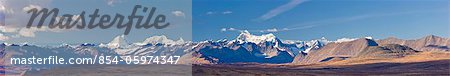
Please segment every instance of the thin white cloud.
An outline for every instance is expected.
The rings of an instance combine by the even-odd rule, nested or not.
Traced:
[[[106,0],[107,4],[111,6],[115,5],[114,4],[115,2],[116,4],[117,0]]]
[[[206,12],[207,15],[211,15],[216,13],[212,11],[211,11]]]
[[[350,16],[334,18],[319,20],[320,21],[304,22],[297,24],[292,25],[285,28],[289,28],[289,30],[296,30],[307,29],[316,27],[321,26],[336,25],[334,24],[346,23],[361,20],[378,17],[394,16],[399,15],[413,14],[424,13],[442,12],[446,12],[445,11],[435,10],[419,10],[415,11],[401,11],[385,13],[381,13],[365,14]]]
[[[279,32],[292,30],[293,29],[284,28],[280,29],[276,28],[271,28],[273,29],[259,30],[259,32],[266,33],[270,33]]]
[[[3,12],[7,9],[2,5],[0,5],[0,11]]]
[[[227,28],[223,28],[222,27],[221,32],[223,32],[227,31]]]
[[[231,11],[226,11],[222,12],[222,14],[230,14],[234,12]]]
[[[6,8],[5,6],[0,4],[0,12],[2,12],[6,14],[11,14],[15,12],[11,9]]]
[[[219,31],[224,32],[228,31],[232,31],[237,32],[235,31],[239,32],[244,30],[233,28],[223,28]]]
[[[22,9],[24,12],[28,11],[35,8],[39,10],[43,8],[42,7],[38,5],[35,5],[31,4],[27,6]]]
[[[20,29],[19,33],[18,34],[18,35],[26,37],[35,37],[35,32],[40,30],[28,29]]]
[[[47,27],[43,27],[39,29],[35,28],[37,27],[26,28],[22,25],[27,25],[25,24],[27,23],[22,20],[26,20],[29,18],[29,14],[25,12],[29,10],[35,8],[39,10],[43,8],[45,8],[49,7],[48,5],[53,1],[51,0],[34,1],[20,0],[8,0],[4,1],[0,1],[0,12],[4,13],[4,15],[7,21],[7,23],[3,24],[0,27],[0,31],[1,35],[0,36],[0,40],[5,40],[9,39],[9,40],[20,37],[34,37],[36,36],[35,32],[57,32],[66,31],[66,29],[48,29]]]
[[[268,29],[265,31],[270,32],[277,32],[279,31],[275,28],[271,29]]]
[[[61,32],[66,31],[65,29],[61,29],[57,28],[52,29],[45,27],[38,28],[36,27],[33,27],[29,28],[22,28],[18,31],[18,35],[25,37],[33,37],[37,36],[34,34],[37,32]]]
[[[33,27],[31,28],[27,29],[29,28],[21,28],[18,33],[20,36],[27,37],[35,37],[35,32],[40,31],[46,31],[46,29]]]
[[[238,30],[234,28],[229,28],[228,30],[233,31]]]
[[[284,12],[288,11],[292,9],[298,5],[302,3],[309,1],[307,0],[293,0],[288,3],[280,6],[276,8],[271,10],[265,14],[261,16],[260,16],[258,20],[264,20],[262,21],[270,19]]]
[[[230,10],[226,11],[222,11],[224,12],[218,11],[209,11],[204,14],[208,15],[217,15],[215,14],[221,15],[232,14],[234,12],[232,11],[228,11]]]
[[[7,0],[3,1],[0,1],[0,11],[2,11],[4,12],[4,16],[6,20],[4,20],[8,23],[4,23],[4,25],[10,27],[14,27],[18,28],[20,27],[24,27],[24,24],[25,26],[27,22],[24,22],[24,20],[28,20],[29,19],[29,15],[31,15],[26,12],[27,11],[34,8],[38,9],[47,8],[48,6],[51,2],[51,0],[34,1],[22,0]]]
[[[19,29],[14,27],[0,26],[0,32],[11,33],[17,32]]]
[[[288,31],[295,30],[297,30],[308,29],[320,26],[325,26],[337,24],[344,23],[352,22],[353,21],[362,20],[375,17],[391,16],[398,15],[412,14],[421,13],[438,12],[442,12],[440,11],[432,11],[427,10],[429,11],[414,11],[398,12],[386,14],[365,14],[352,16],[344,17],[333,18],[320,20],[319,21],[303,22],[301,23],[288,26],[285,27],[280,29],[281,28],[277,28],[261,29],[263,30],[259,29],[260,30],[256,29],[246,29],[253,32],[269,33],[278,32]],[[342,39],[337,42],[343,41],[346,41],[346,39]],[[227,30],[228,32],[228,29]]]
[[[181,11],[173,11],[172,14],[176,15],[174,16],[185,17],[185,13]]]
[[[10,37],[3,35],[5,34],[0,33],[0,41],[4,41],[10,39]]]
[[[3,5],[3,2],[0,2],[1,6],[0,4],[0,11],[2,11],[6,9]]]
[[[5,14],[11,14],[15,12],[10,8],[7,8],[4,1],[0,1],[0,12],[1,12]]]
[[[24,28],[26,27],[21,28],[11,27],[4,26],[0,26],[0,32],[12,34],[16,34],[13,36],[28,37],[33,37],[37,36],[34,34],[37,32],[60,32],[67,31],[67,29],[61,29],[57,28],[53,29],[50,29],[46,27],[36,28],[38,27]]]

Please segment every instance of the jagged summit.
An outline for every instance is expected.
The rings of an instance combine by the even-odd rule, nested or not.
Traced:
[[[138,43],[135,44],[141,45],[154,44],[152,45],[159,44],[169,44],[174,45],[186,43],[183,38],[178,38],[180,39],[175,41],[175,40],[168,39],[168,37],[164,35],[160,35],[158,36],[153,36],[146,39],[142,42]]]
[[[271,33],[259,36],[253,35],[246,30],[242,31],[236,39],[236,41],[243,43],[244,42],[251,42],[257,44],[259,44],[265,42],[279,42],[279,38],[278,40],[277,37]]]
[[[439,36],[433,35],[429,35],[424,38],[436,38],[434,37],[441,38]]]
[[[363,38],[368,39],[369,39],[373,40],[374,38],[370,36],[367,36]]]
[[[199,58],[203,58],[208,61],[212,63],[228,63],[245,62],[268,63],[287,63],[292,62],[293,58],[300,52],[298,51],[304,51],[298,49],[295,44],[285,44],[280,41],[275,35],[271,34],[266,34],[258,36],[252,34],[247,31],[242,31],[234,40],[228,41],[224,39],[216,41],[206,41],[200,42],[191,49],[196,52],[194,56]]]
[[[123,48],[128,46],[129,44],[126,42],[125,37],[124,35],[120,35],[116,37],[111,41],[107,44],[105,45],[109,48],[114,48],[112,49],[117,48]]]
[[[316,50],[326,45],[328,42],[323,36],[320,40],[311,40],[311,41],[306,43],[307,48],[306,49],[304,52],[307,53],[313,50]]]

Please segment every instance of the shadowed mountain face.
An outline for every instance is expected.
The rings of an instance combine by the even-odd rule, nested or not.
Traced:
[[[314,44],[297,47],[297,45],[295,44],[284,43],[279,39],[272,34],[267,34],[259,36],[253,35],[246,31],[244,31],[235,39],[230,41],[226,40],[212,41],[207,41],[201,42],[194,46],[191,50],[193,51],[192,55],[194,58],[193,62],[220,63],[291,63],[297,55],[305,55],[304,51],[306,50],[306,46],[311,47],[320,45],[321,43]],[[315,41],[318,42],[320,41]]]
[[[195,47],[193,49],[193,53],[194,57],[200,58],[204,58],[204,60],[206,60],[211,63],[243,63],[247,62],[266,63],[288,63],[292,62],[292,61],[295,56],[291,50],[290,47],[296,47],[294,46],[287,46],[283,44],[278,44],[270,42],[265,42],[261,44],[257,44],[252,42],[246,42],[242,43],[236,42],[230,41],[232,42],[225,41],[223,42],[208,42],[200,43]],[[283,48],[287,48],[289,50],[280,50]],[[273,47],[275,46],[280,46],[278,47]]]
[[[386,44],[388,45],[378,46],[372,46],[368,47],[355,56],[357,58],[396,58],[403,57],[407,55],[413,54],[420,51],[417,51],[409,47],[396,44]]]
[[[302,53],[294,57],[294,60],[291,62],[294,63],[300,63],[301,60],[305,59],[305,57],[309,54],[305,53]]]
[[[399,39],[392,37],[386,39],[378,40],[377,39],[377,43],[381,45],[392,44],[398,44],[407,46],[412,48],[413,49],[420,51],[449,51],[450,43],[450,38],[444,38],[432,35],[428,36],[426,36],[426,37],[414,40],[405,40]]]
[[[324,47],[317,50],[311,52],[306,55],[306,57],[302,59],[304,60],[299,60],[300,62],[298,63],[302,64],[306,64],[315,63],[322,61],[324,59],[331,57],[345,58],[346,57],[353,57],[357,55],[360,52],[370,46],[378,46],[378,44],[374,41],[371,39],[362,38],[353,41],[337,43],[330,43],[325,46]],[[294,63],[296,63],[295,61]]]

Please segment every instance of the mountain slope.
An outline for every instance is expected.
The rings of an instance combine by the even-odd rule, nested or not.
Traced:
[[[377,40],[377,43],[381,44],[379,45],[394,44],[398,44],[408,46],[416,50],[421,51],[450,51],[449,46],[450,48],[450,38],[444,38],[432,35],[418,39],[414,40],[405,40],[399,39],[392,37],[386,38],[388,39]]]
[[[366,48],[370,46],[378,46],[378,45],[374,40],[366,38],[361,38],[353,41],[345,42],[336,43],[338,42],[336,42],[330,43],[323,47],[319,49],[308,53],[304,59],[298,63],[305,64],[317,63],[324,59],[332,57],[342,58],[343,57],[351,57],[355,56],[360,52]]]
[[[388,45],[376,46],[370,46],[366,48],[360,52],[354,57],[357,58],[397,58],[404,57],[411,54],[417,53],[420,52],[409,47],[400,45],[398,44],[386,44]]]

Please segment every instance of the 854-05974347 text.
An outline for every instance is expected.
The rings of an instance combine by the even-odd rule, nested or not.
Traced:
[[[26,58],[11,58],[10,61],[11,64],[177,64],[178,60],[179,60],[180,56],[107,56],[99,55],[101,56],[95,55],[94,57],[78,58],[67,58],[55,56],[41,57],[36,57],[34,56]]]

